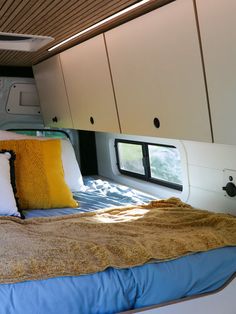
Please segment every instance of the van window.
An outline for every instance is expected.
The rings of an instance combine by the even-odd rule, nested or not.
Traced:
[[[121,170],[134,173],[137,174],[144,175],[145,171],[143,163],[143,158],[142,145],[138,144],[130,143],[118,142],[117,145],[118,149],[119,161],[119,166]]]
[[[141,142],[116,139],[115,142],[116,155],[118,168],[120,173],[138,178],[143,180],[148,181],[182,191],[183,188],[182,183],[182,175],[181,160],[179,152],[177,148],[173,146]]]
[[[148,151],[150,166],[150,174],[151,178],[165,181],[177,184],[182,184],[182,178],[181,163],[179,151],[174,147],[163,146],[155,145],[148,145]]]
[[[31,136],[36,136],[53,138],[68,139],[70,139],[69,135],[65,132],[67,131],[62,130],[38,129],[10,129],[7,131],[11,131],[15,133],[28,135]]]

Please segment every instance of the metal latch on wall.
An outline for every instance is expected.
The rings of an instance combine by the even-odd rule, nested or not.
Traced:
[[[234,197],[236,196],[236,172],[235,170],[225,169],[223,170],[224,174],[224,182],[225,186],[222,187],[222,191],[223,189],[226,193],[225,196]],[[226,182],[228,183],[225,183]]]

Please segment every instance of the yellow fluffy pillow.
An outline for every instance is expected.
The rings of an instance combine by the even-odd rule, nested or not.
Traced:
[[[63,167],[61,159],[61,141],[53,139],[55,140],[40,141],[38,140],[12,140],[0,141],[0,149],[12,150],[16,153],[15,170],[17,192],[17,196],[19,199],[19,205],[21,209],[51,208],[70,207],[77,207],[77,203],[73,198],[72,194],[65,182]]]

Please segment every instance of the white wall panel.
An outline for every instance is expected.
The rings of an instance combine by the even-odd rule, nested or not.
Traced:
[[[236,145],[212,144],[200,142],[186,141],[183,142],[187,152],[188,163],[192,165],[197,165],[203,167],[215,169],[222,169],[222,167],[232,169],[236,169]]]
[[[180,141],[150,137],[138,136],[123,135],[119,134],[103,133],[96,133],[96,141],[98,158],[98,162],[99,174],[122,184],[125,184],[155,196],[158,198],[167,198],[173,196],[178,197],[185,201],[188,199],[189,187],[188,180],[188,176],[185,151],[184,147]],[[147,183],[141,180],[120,174],[117,167],[116,162],[116,157],[115,153],[114,142],[115,138],[124,139],[129,139],[138,141],[142,141],[151,143],[173,145],[177,147],[181,154],[182,158],[183,182],[184,188],[182,192],[155,184],[151,183]]]
[[[223,177],[222,170],[214,169],[192,165],[188,165],[189,169],[189,181],[192,187],[203,189],[207,191],[216,192],[218,193],[222,191]]]
[[[225,192],[221,189],[226,183],[223,170],[228,169],[236,170],[236,146],[234,145],[213,144],[185,141],[183,142],[187,155],[187,160],[189,175],[190,192],[188,202],[192,205],[198,207],[215,211],[232,213],[232,214],[236,215],[236,197],[225,196]]]
[[[43,128],[43,122],[41,114],[28,114],[32,112],[27,112],[27,110],[21,110],[18,114],[14,113],[8,113],[7,108],[7,102],[10,90],[12,86],[19,84],[36,84],[33,78],[8,77],[0,77],[0,129],[17,128]]]
[[[236,146],[219,144],[204,143],[189,141],[181,141],[150,137],[143,137],[126,135],[103,133],[97,133],[96,136],[98,159],[99,174],[121,183],[129,185],[161,198],[167,198],[173,196],[179,197],[184,201],[196,207],[214,211],[231,213],[236,215],[236,197],[226,197],[222,187],[228,182],[224,180],[224,169],[229,169],[236,170]],[[183,159],[182,163],[184,175],[184,188],[183,193],[154,184],[144,182],[140,180],[119,174],[116,164],[114,144],[114,139],[117,138],[140,140],[157,143],[175,145],[179,149]]]
[[[192,186],[190,186],[190,193],[188,201],[188,203],[197,208],[218,212],[229,213],[235,215],[236,215],[236,200],[233,198],[229,198],[224,196],[224,193],[219,193],[212,191],[199,188],[196,188]]]

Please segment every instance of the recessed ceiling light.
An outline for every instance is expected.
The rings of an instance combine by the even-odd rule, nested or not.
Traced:
[[[26,51],[36,51],[43,47],[45,45],[52,41],[54,38],[46,36],[42,36],[21,34],[10,33],[0,32],[0,50],[5,50]]]
[[[63,41],[48,49],[48,51],[51,51],[57,48],[78,37],[97,27],[102,25],[109,21],[110,21],[136,8],[152,0],[143,0],[131,6],[130,6],[127,8],[101,21],[85,29],[78,33],[77,33]]]

